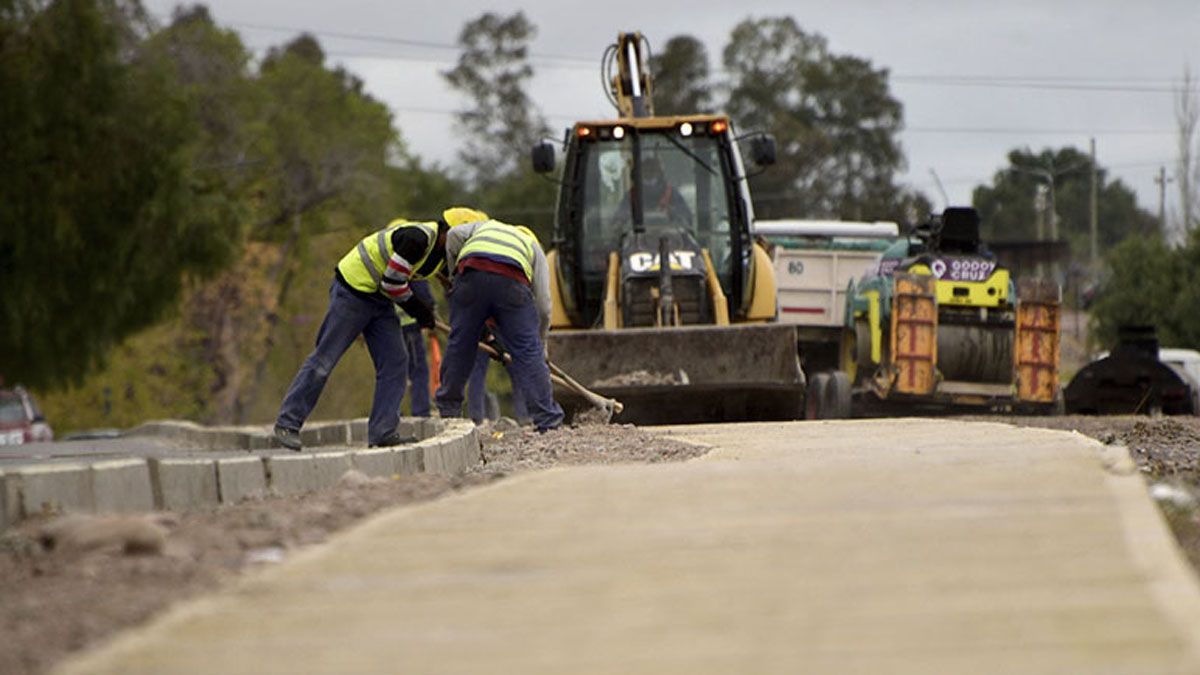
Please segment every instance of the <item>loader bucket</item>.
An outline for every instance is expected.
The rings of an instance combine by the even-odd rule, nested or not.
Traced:
[[[622,401],[625,410],[612,421],[624,423],[653,424],[792,419],[802,418],[804,381],[797,353],[797,342],[794,326],[773,324],[563,331],[551,332],[548,339],[549,357],[576,380],[601,395]],[[585,410],[588,405],[575,393],[556,388],[555,395],[568,415]]]

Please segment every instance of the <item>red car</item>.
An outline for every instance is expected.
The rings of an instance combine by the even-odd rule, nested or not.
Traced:
[[[31,395],[20,386],[9,389],[0,389],[0,446],[20,444],[53,440],[53,431]]]

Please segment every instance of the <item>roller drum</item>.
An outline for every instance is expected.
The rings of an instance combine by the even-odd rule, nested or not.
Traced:
[[[1013,375],[1013,327],[972,326],[943,324],[938,326],[937,357],[938,368],[945,380],[970,382],[1001,383],[1011,382]]]

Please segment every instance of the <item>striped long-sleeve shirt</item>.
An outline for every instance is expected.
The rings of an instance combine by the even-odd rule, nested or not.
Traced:
[[[413,261],[419,261],[429,245],[428,236],[418,228],[402,227],[391,233],[392,253],[380,281],[381,289],[388,298],[399,304],[404,303],[413,298],[409,281],[415,274],[419,279],[427,276],[433,272],[441,258],[435,253],[427,259],[419,270],[413,270]],[[342,276],[340,270],[335,270],[336,277],[351,291],[364,297],[372,297],[374,294],[355,289]]]

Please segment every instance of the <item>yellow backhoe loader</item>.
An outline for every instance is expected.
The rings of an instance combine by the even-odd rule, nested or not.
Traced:
[[[797,418],[803,415],[804,377],[799,363],[795,327],[778,323],[777,296],[772,261],[755,238],[747,170],[737,141],[747,139],[751,166],[764,168],[775,161],[774,139],[762,133],[740,140],[729,117],[720,114],[654,115],[651,78],[646,68],[650,48],[639,33],[622,33],[604,54],[603,65],[608,93],[619,114],[616,119],[579,121],[566,131],[553,248],[550,254],[554,303],[548,348],[551,359],[595,392],[621,400],[626,406],[616,421],[655,423]],[[534,169],[544,173],[555,171],[556,147],[543,142],[532,149]],[[565,408],[572,409],[573,393],[558,391]]]

